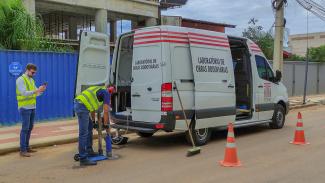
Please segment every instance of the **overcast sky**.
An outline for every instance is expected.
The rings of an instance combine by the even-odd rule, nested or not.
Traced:
[[[271,28],[274,22],[274,15],[271,6],[271,0],[188,0],[188,4],[180,8],[168,10],[161,13],[164,15],[170,15],[181,16],[187,18],[205,20],[215,22],[233,24],[238,26],[234,29],[227,29],[226,32],[234,35],[241,35],[241,33],[247,26],[249,19],[254,17],[258,19],[260,24],[267,30]],[[288,5],[286,9],[285,15],[287,22],[287,27],[289,30],[290,34],[306,33],[307,27],[307,12],[294,0],[288,0]],[[309,32],[325,32],[325,21],[324,21],[310,13],[309,20]],[[320,3],[325,6],[325,0],[315,0]]]

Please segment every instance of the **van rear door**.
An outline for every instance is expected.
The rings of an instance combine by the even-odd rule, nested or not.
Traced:
[[[188,32],[190,45],[190,49],[192,60],[195,86],[194,90],[195,96],[195,101],[196,129],[212,127],[225,126],[230,122],[234,122],[236,113],[235,100],[235,88],[233,67],[231,53],[228,38],[223,34],[214,33],[212,36],[211,33],[206,33],[202,31]]]
[[[78,62],[77,73],[77,79],[75,91],[76,96],[91,85],[102,85],[108,82],[110,69],[109,58],[110,60],[109,39],[108,35],[100,33],[94,32],[83,31],[80,38],[80,46]]]
[[[161,32],[160,28],[151,28],[149,29],[143,29],[135,31],[134,40],[132,67],[131,99],[132,117],[132,121],[152,122],[157,123],[161,120],[161,91],[162,79],[161,56],[162,45],[161,40]]]

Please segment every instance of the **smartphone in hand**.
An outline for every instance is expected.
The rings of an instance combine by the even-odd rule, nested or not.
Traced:
[[[46,82],[45,82],[41,85],[46,86],[49,84]]]

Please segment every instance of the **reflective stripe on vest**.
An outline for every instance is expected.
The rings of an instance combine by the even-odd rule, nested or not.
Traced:
[[[98,110],[99,108],[102,104],[102,102],[99,102],[97,98],[96,93],[99,89],[106,89],[105,87],[97,86],[92,86],[94,87],[90,87],[84,91],[79,95],[75,98],[81,101],[90,112]]]
[[[34,94],[30,96],[23,96],[19,90],[18,91],[18,86],[16,86],[16,96],[19,108],[22,107],[31,105],[35,105],[36,103],[36,94]],[[35,88],[35,83],[33,79],[31,77],[30,81],[25,75],[23,75],[21,76],[24,81],[25,87],[26,87],[26,91],[33,91],[37,88]]]

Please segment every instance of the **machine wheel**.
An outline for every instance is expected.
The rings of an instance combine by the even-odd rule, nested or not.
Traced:
[[[75,154],[74,156],[74,160],[77,161],[81,160],[80,159],[79,154]]]
[[[137,135],[141,137],[146,138],[153,136],[154,133],[149,133],[141,132],[137,132]]]
[[[195,119],[192,119],[191,122],[190,126],[192,133],[193,138],[195,145],[200,146],[204,145],[210,140],[211,134],[211,129],[207,128],[197,129],[195,129]],[[189,131],[186,132],[186,136],[187,142],[191,145],[192,145],[189,133]]]
[[[118,136],[117,137],[113,137],[111,141],[113,143],[111,144],[118,145],[123,145],[127,144],[128,140],[128,137]]]
[[[283,106],[279,104],[277,104],[275,108],[271,123],[269,123],[270,128],[273,129],[280,129],[284,126],[285,120],[285,110]]]

